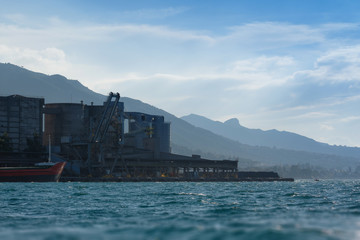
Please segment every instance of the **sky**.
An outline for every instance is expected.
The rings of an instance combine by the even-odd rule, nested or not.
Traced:
[[[293,132],[330,144],[360,147],[360,24],[360,1],[340,0],[239,0],[155,1],[151,0],[137,1],[106,0],[98,1],[68,0],[56,1],[50,0],[16,1],[0,0],[0,62],[17,64],[33,71],[49,74],[60,74],[70,79],[78,80],[84,85],[95,91],[106,95],[110,92],[118,92],[123,96],[134,98],[158,107],[179,117],[193,113],[222,122],[236,117],[242,126],[266,130],[274,129]]]

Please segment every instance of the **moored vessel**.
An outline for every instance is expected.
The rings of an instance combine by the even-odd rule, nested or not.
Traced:
[[[67,162],[51,163],[47,162],[46,164],[38,164],[34,166],[28,167],[0,167],[0,182],[58,182],[60,178],[64,168]]]

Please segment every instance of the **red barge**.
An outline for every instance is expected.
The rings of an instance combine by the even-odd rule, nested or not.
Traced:
[[[0,167],[0,182],[58,182],[60,178],[66,162],[61,162],[57,163],[41,163],[36,165],[32,167]]]

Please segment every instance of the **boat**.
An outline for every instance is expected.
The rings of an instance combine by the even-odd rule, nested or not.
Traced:
[[[43,163],[39,163],[34,166],[24,167],[0,167],[0,182],[58,182],[60,178],[66,162],[60,162],[56,163],[50,162]]]

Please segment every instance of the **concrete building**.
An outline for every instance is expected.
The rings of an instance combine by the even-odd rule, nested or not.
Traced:
[[[125,145],[132,146],[141,149],[145,149],[153,151],[157,154],[161,152],[166,153],[170,153],[170,123],[164,121],[164,116],[152,115],[143,113],[135,112],[125,112],[124,114],[125,124],[128,123],[124,128],[128,130],[125,133]]]
[[[38,138],[41,145],[43,122],[42,112],[44,104],[44,98],[31,98],[18,95],[10,95],[12,96],[0,97],[0,136],[3,136],[5,133],[10,139],[11,147],[13,152],[20,152],[25,151],[28,147],[28,139]]]
[[[61,103],[44,105],[45,121],[44,143],[48,144],[48,135],[51,139],[53,151],[66,158],[67,162],[77,162],[81,175],[87,175],[100,176],[108,173],[117,176],[134,178],[145,177],[155,178],[160,176],[193,178],[204,177],[224,177],[234,175],[237,169],[237,161],[215,161],[204,159],[197,155],[190,157],[172,154],[170,146],[170,123],[166,122],[163,116],[154,115],[137,112],[124,112],[124,104],[119,101],[120,95],[111,93],[102,106],[85,105],[81,103],[77,104]]]

